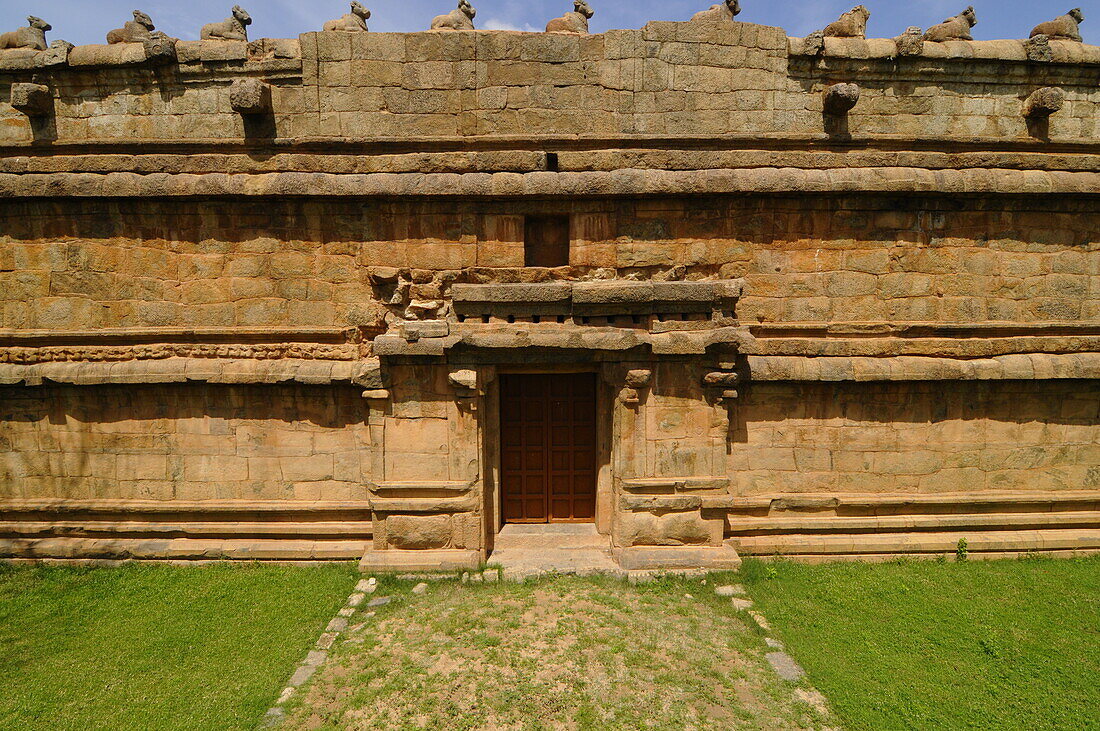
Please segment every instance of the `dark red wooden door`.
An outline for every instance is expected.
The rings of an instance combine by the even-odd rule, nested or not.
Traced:
[[[501,455],[502,509],[505,522],[518,523],[574,522],[592,522],[595,515],[596,480],[595,379],[594,374],[548,374],[544,375],[506,375],[501,377]]]

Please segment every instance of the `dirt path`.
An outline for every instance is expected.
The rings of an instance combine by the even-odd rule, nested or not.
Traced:
[[[412,595],[411,585],[385,581],[376,596],[392,596],[391,604],[361,610],[352,620],[354,626],[290,711],[288,728],[414,729],[782,729],[823,727],[822,718],[809,706],[795,700],[791,686],[779,680],[765,662],[766,644],[729,603],[697,580],[668,580],[637,586],[606,578],[558,578],[523,584],[462,585],[456,582],[433,582],[425,596]]]

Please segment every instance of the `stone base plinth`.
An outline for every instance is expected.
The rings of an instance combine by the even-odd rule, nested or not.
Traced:
[[[635,546],[613,549],[613,557],[624,570],[670,570],[689,569],[720,570],[737,570],[741,565],[742,561],[736,550],[729,546],[671,546]]]
[[[479,569],[485,559],[480,551],[450,549],[452,550],[397,550],[367,551],[360,562],[359,569],[363,572],[415,571],[462,571]]]

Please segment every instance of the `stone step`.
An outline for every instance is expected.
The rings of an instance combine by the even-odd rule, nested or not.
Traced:
[[[0,538],[0,559],[128,559],[151,560],[214,560],[227,559],[260,560],[339,560],[360,558],[370,546],[370,540],[329,540],[195,539],[185,538],[163,539],[134,539],[52,538],[38,539],[16,538]]]
[[[368,540],[372,533],[372,522],[334,522],[330,521],[296,522],[274,520],[265,522],[234,522],[228,521],[182,522],[69,520],[55,521],[0,521],[0,536],[7,537],[43,538],[48,537],[169,538],[264,537],[331,538]]]
[[[1045,530],[997,531],[974,531],[825,535],[799,534],[752,536],[739,536],[728,539],[727,543],[743,554],[768,555],[779,554],[792,557],[889,554],[900,555],[923,555],[954,554],[960,539],[966,538],[969,553],[984,553],[1042,551],[1083,551],[1100,550],[1100,529],[1049,529]]]
[[[1055,527],[1100,528],[1100,511],[1081,511],[1077,512],[1034,512],[916,515],[900,515],[869,517],[827,516],[823,517],[802,516],[794,517],[790,515],[762,518],[731,517],[729,533],[737,536],[765,533],[816,533],[895,532],[927,529],[939,531],[970,529],[1003,529],[1014,530],[1039,529]]]

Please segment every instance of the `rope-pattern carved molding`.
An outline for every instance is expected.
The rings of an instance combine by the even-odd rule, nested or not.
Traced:
[[[997,169],[929,170],[921,168],[883,167],[802,170],[773,168],[735,169],[713,169],[697,171],[626,169],[610,172],[567,172],[431,174],[411,173],[333,174],[305,173],[140,175],[132,173],[106,173],[0,174],[0,198],[106,197],[111,198],[218,196],[260,197],[269,196],[342,197],[350,196],[435,197],[445,198],[559,196],[686,195],[746,193],[826,193],[897,192],[1011,194],[1094,194],[1100,191],[1100,173],[1031,170],[1021,175],[1019,171]]]
[[[293,359],[337,361],[357,360],[365,355],[359,345],[294,344],[266,344],[254,345],[172,344],[125,346],[51,347],[34,348],[20,347],[0,348],[0,363],[27,364],[58,362],[114,362],[138,360],[160,360],[174,357],[216,359],[244,359],[267,360]]]
[[[0,362],[28,364],[51,362],[112,362],[136,360],[158,360],[175,357],[192,358],[272,360],[291,359],[349,361],[362,357],[358,346],[350,345],[341,346],[292,344],[284,345],[195,345],[174,344],[154,346],[108,347],[10,348],[0,349]]]
[[[0,385],[17,385],[38,386],[48,382],[78,385],[136,384],[203,382],[225,384],[270,384],[294,382],[311,385],[326,385],[336,383],[348,383],[374,390],[382,386],[377,360],[343,361],[308,360],[296,359],[258,360],[178,358],[174,357],[160,360],[84,363],[57,362],[34,364],[0,364]]]

